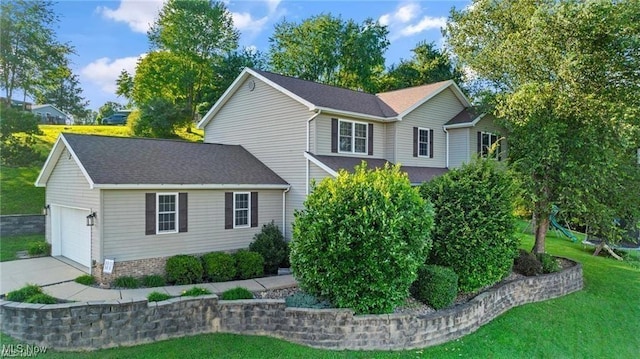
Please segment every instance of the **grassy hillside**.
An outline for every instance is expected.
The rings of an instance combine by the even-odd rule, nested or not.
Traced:
[[[45,193],[44,188],[36,188],[34,184],[48,154],[61,132],[70,133],[125,137],[130,137],[129,127],[123,126],[88,126],[40,125],[42,134],[37,137],[38,142],[35,146],[42,155],[42,162],[30,167],[12,167],[0,166],[0,214],[39,214],[45,202]],[[178,133],[178,139],[200,143],[203,139],[203,130],[193,129],[190,134],[183,130]]]

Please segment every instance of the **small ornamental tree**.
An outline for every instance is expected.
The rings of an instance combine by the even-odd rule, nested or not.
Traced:
[[[485,286],[493,284],[509,274],[514,260],[517,254],[518,241],[515,235],[515,219],[513,212],[515,185],[512,176],[494,160],[477,159],[472,162],[423,184],[420,189],[423,196],[432,201],[435,207],[435,228],[433,234],[433,246],[428,263],[451,267],[459,276],[459,289],[464,292],[473,292]]]
[[[412,188],[407,175],[401,172],[398,166],[386,165],[383,169],[367,170],[364,161],[352,174],[342,170],[335,179],[328,178],[314,186],[312,193],[306,198],[304,210],[296,211],[290,257],[292,271],[302,290],[317,297],[327,300],[338,308],[352,308],[357,314],[376,313],[389,313],[406,299],[410,286],[416,278],[419,267],[423,264],[431,245],[430,233],[433,226],[433,209],[429,202],[421,198],[417,190]]]

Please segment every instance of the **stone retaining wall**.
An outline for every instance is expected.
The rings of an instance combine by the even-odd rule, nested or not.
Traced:
[[[0,215],[0,236],[13,236],[20,235],[41,234],[45,234],[45,216],[41,215]]]
[[[314,347],[336,349],[395,350],[419,348],[440,344],[469,334],[509,309],[524,304],[559,297],[579,290],[583,288],[582,268],[580,263],[561,272],[516,280],[485,291],[466,303],[418,317],[407,314],[373,315],[355,316],[350,309],[318,309],[286,308],[283,300],[261,300],[221,301],[214,295],[191,298],[175,298],[164,302],[130,301],[114,301],[41,305],[0,301],[0,318],[3,332],[19,340],[61,350],[87,350],[143,343],[195,334],[221,332],[272,336]]]

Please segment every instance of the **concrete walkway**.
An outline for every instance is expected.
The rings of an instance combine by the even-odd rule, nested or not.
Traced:
[[[251,291],[260,291],[286,288],[298,285],[292,275],[283,275],[245,280],[211,283],[203,283],[190,285],[168,286],[151,288],[129,289],[103,289],[95,287],[87,286],[71,281],[42,287],[45,292],[57,298],[62,299],[81,302],[111,300],[144,300],[152,292],[166,293],[172,296],[179,296],[185,291],[194,287],[198,287],[207,289],[213,293],[219,294],[228,289],[239,287],[243,287]]]
[[[152,288],[130,289],[104,289],[75,283],[74,279],[86,273],[55,257],[42,257],[37,258],[0,262],[0,294],[6,294],[11,291],[18,289],[28,284],[36,284],[42,287],[45,292],[57,298],[66,300],[83,302],[90,301],[115,300],[135,300],[146,299],[149,293],[156,291],[178,297],[183,292],[196,286],[207,289],[213,293],[218,294],[235,287],[243,287],[253,292],[260,291],[286,288],[296,286],[296,282],[292,275],[286,275],[266,277],[247,280],[232,281],[215,283],[204,283],[193,285],[169,286]]]

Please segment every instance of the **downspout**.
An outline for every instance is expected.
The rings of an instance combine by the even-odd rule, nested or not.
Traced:
[[[310,122],[316,118],[321,112],[321,110],[317,110],[317,112],[308,119],[306,123],[306,148],[305,150],[308,154],[310,151]],[[310,160],[306,158],[306,169],[305,173],[306,177],[305,184],[306,184],[305,189],[305,194],[308,195],[309,193],[310,170]]]
[[[445,150],[446,156],[446,168],[449,168],[449,134],[448,130],[444,127],[443,128],[444,133],[445,131],[446,137],[446,146]]]
[[[286,193],[290,192],[291,186],[288,186],[284,191],[283,189],[282,200],[282,233],[284,238],[286,239]]]

